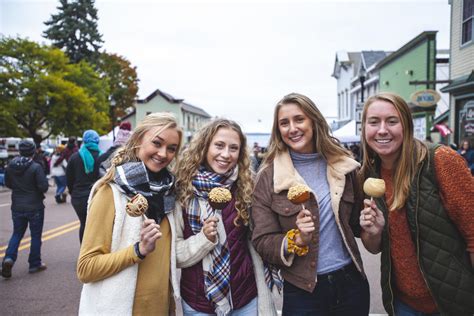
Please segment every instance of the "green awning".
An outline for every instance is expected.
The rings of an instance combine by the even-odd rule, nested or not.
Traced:
[[[456,91],[459,90],[469,88],[474,88],[474,69],[470,74],[460,77],[457,78],[452,80],[450,84],[446,86],[441,89],[441,92],[447,93],[451,93]]]

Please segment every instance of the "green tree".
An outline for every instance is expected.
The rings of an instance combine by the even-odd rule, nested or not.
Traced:
[[[109,93],[107,81],[102,80],[89,64],[82,62],[78,64],[70,64],[66,55],[59,49],[18,38],[0,38],[0,112],[4,117],[5,121],[21,129],[23,133],[33,138],[37,144],[51,135],[57,135],[62,133],[66,135],[81,135],[84,130],[91,128],[96,130],[100,133],[104,132],[109,123],[108,112],[109,107],[107,99]]]
[[[102,76],[108,80],[110,93],[110,99],[115,101],[115,107],[110,109],[115,112],[113,113],[114,117],[119,117],[124,115],[127,108],[134,107],[134,102],[137,96],[138,88],[138,80],[136,71],[136,67],[132,67],[130,62],[124,57],[114,54],[107,53],[105,52],[100,55],[98,68]]]
[[[97,22],[98,21],[97,10],[94,6],[94,0],[59,0],[61,5],[56,8],[60,11],[52,15],[50,20],[43,23],[48,27],[43,34],[44,37],[52,41],[53,45],[65,51],[72,63],[76,63],[85,60],[95,65],[99,56],[99,51],[103,43],[102,36],[98,31]]]

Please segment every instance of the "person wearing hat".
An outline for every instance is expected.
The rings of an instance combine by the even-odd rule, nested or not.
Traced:
[[[93,185],[98,178],[98,167],[97,160],[101,152],[98,146],[100,138],[97,132],[93,130],[86,130],[83,135],[83,142],[81,147],[78,152],[74,153],[69,159],[66,170],[66,180],[68,189],[71,196],[71,203],[80,221],[79,237],[81,244],[84,231],[87,214],[87,203],[90,191]]]
[[[111,165],[111,160],[115,151],[119,148],[125,145],[128,140],[132,134],[131,127],[131,123],[127,121],[121,123],[113,144],[111,147],[98,158],[99,172],[99,176],[101,177],[105,175],[108,169]]]
[[[78,151],[78,148],[75,137],[71,136],[72,137],[69,137],[64,149],[62,152],[60,158],[51,166],[59,166],[65,159],[67,163],[68,162],[70,158],[74,153]]]
[[[17,258],[19,245],[23,237],[28,226],[30,227],[31,243],[29,258],[29,273],[33,273],[45,270],[46,266],[41,259],[41,237],[43,229],[44,217],[44,202],[45,194],[48,189],[48,182],[42,166],[33,160],[36,148],[35,144],[28,140],[22,140],[19,144],[19,148],[20,156],[14,158],[8,165],[5,172],[5,185],[13,191],[11,196],[12,202],[11,208],[13,224],[13,232],[8,245],[2,265],[2,276],[9,279],[12,275],[12,268]]]
[[[60,159],[61,155],[64,150],[66,146],[61,144],[56,147],[56,148],[51,158],[51,175],[54,179],[56,184],[56,190],[55,199],[58,204],[66,202],[67,193],[65,193],[66,185],[66,172],[67,162],[64,158],[60,164],[56,164],[56,161]]]

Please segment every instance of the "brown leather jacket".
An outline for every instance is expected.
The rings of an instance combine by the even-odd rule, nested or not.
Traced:
[[[294,285],[309,292],[313,291],[316,285],[316,269],[318,257],[319,239],[319,209],[314,194],[304,205],[315,217],[316,230],[313,234],[313,239],[309,246],[309,254],[299,257],[294,254],[284,257],[284,238],[287,231],[296,227],[296,217],[303,206],[292,204],[287,198],[288,189],[293,185],[305,183],[294,167],[289,154],[285,152],[276,157],[272,165],[266,168],[259,173],[253,195],[253,203],[251,218],[253,227],[252,240],[255,248],[265,261],[279,266],[283,278]],[[354,263],[365,278],[361,257],[355,238],[360,236],[359,218],[363,199],[363,194],[356,176],[356,170],[359,166],[358,162],[346,157],[328,162],[327,174],[331,198],[331,204],[335,214],[336,221],[346,247]]]

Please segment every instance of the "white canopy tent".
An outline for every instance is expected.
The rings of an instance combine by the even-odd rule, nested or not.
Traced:
[[[107,151],[113,144],[113,135],[112,131],[108,132],[110,133],[100,136],[99,149],[103,152]],[[119,126],[116,126],[115,129],[115,135],[117,135],[119,128]]]
[[[351,120],[351,121],[342,127],[337,130],[333,132],[333,136],[337,138],[342,143],[353,143],[360,142],[360,135],[356,135],[356,124],[355,120]]]

